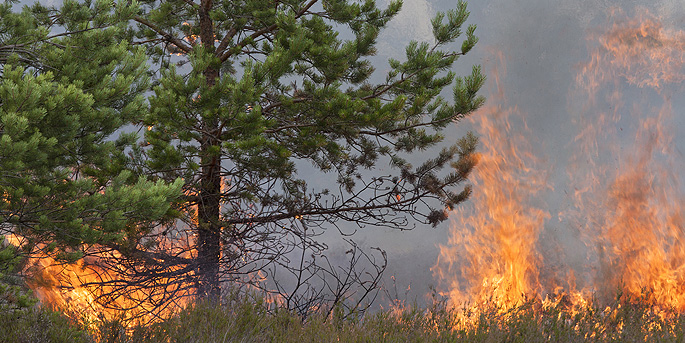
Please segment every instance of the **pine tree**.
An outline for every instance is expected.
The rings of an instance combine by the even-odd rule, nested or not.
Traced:
[[[314,278],[330,287],[321,275],[334,279],[333,301],[341,300],[346,277],[357,275],[349,268],[338,274],[323,253],[326,247],[315,238],[324,231],[356,226],[387,226],[405,230],[417,222],[435,225],[447,218],[447,211],[468,197],[471,188],[460,187],[475,164],[476,138],[470,134],[414,167],[406,159],[444,142],[441,130],[476,110],[485,99],[477,94],[485,79],[477,65],[470,76],[458,77],[450,68],[477,43],[474,24],[462,29],[469,13],[461,0],[455,10],[437,14],[432,22],[434,42],[408,44],[404,58],[388,60],[389,70],[382,83],[370,82],[375,67],[370,64],[379,33],[401,8],[401,1],[392,1],[386,9],[379,9],[374,1],[328,0],[241,1],[213,0],[143,0],[131,34],[135,43],[146,46],[157,76],[144,124],[148,127],[145,145],[136,152],[146,160],[138,171],[165,180],[184,179],[185,223],[160,231],[165,235],[186,236],[189,253],[183,257],[166,243],[138,251],[154,252],[162,265],[178,265],[176,277],[185,277],[197,287],[199,294],[218,297],[223,282],[253,282],[258,271],[274,276],[280,269],[297,280],[292,288],[274,281],[291,308],[313,297],[326,298],[314,285]],[[306,180],[314,177],[330,180],[326,188],[310,186]],[[452,84],[453,102],[445,100],[440,94]],[[382,175],[374,167],[389,163],[393,170]],[[302,253],[292,260],[294,249]]]
[[[354,311],[376,290],[385,264],[385,254],[373,255],[359,248],[351,238],[354,228],[385,226],[403,230],[420,223],[436,225],[447,218],[448,211],[468,197],[471,188],[462,185],[475,163],[476,138],[470,134],[428,157],[423,157],[444,143],[442,129],[474,112],[485,100],[476,94],[485,80],[478,67],[467,77],[458,77],[450,68],[477,43],[474,24],[462,30],[468,15],[465,2],[458,2],[456,9],[433,18],[433,43],[410,42],[402,59],[390,59],[384,81],[373,83],[374,68],[370,63],[379,33],[402,7],[396,0],[382,11],[373,0],[294,0],[280,1],[146,0],[139,3],[102,1],[80,3],[68,1],[58,10],[36,6],[14,15],[7,4],[0,8],[0,60],[2,64],[0,157],[3,230],[17,233],[70,260],[97,252],[99,279],[86,286],[98,286],[100,299],[116,308],[120,296],[129,299],[128,306],[149,302],[159,310],[182,295],[197,294],[218,299],[223,285],[248,285],[277,293],[287,307],[305,314],[308,310],[341,304]],[[330,261],[320,235],[331,230],[338,231],[351,246],[346,266]],[[142,140],[128,132],[132,126],[146,133]],[[452,85],[453,101],[446,101],[441,94]],[[313,179],[329,180],[325,188],[307,181]],[[145,88],[147,74],[153,76],[153,88]],[[183,197],[173,202],[173,195],[182,187]],[[182,214],[179,220],[168,220],[170,214]],[[417,167],[406,161],[424,159]],[[146,75],[145,59],[153,66]]]
[[[133,49],[127,41],[120,41],[127,24],[126,20],[136,12],[136,6],[118,6],[114,11],[110,2],[80,3],[66,0],[60,9],[49,9],[38,4],[15,13],[9,1],[0,6],[0,234],[12,234],[21,241],[23,253],[48,255],[70,263],[85,256],[94,245],[119,246],[130,236],[149,230],[160,220],[172,214],[171,202],[180,195],[181,180],[167,184],[160,180],[154,181],[133,173],[129,167],[130,158],[125,152],[138,142],[135,134],[121,134],[123,127],[141,121],[146,108],[143,92],[148,86],[146,56],[142,48]]]

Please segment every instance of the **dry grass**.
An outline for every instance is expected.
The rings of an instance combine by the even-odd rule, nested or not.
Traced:
[[[229,305],[217,306],[205,303],[198,303],[167,321],[146,327],[139,327],[129,336],[109,337],[111,342],[349,342],[523,342],[527,343],[544,342],[685,342],[685,319],[683,315],[665,310],[656,311],[642,302],[619,297],[611,304],[570,309],[566,306],[541,306],[540,302],[530,301],[506,312],[490,306],[476,314],[472,311],[448,309],[443,303],[438,303],[428,310],[415,308],[380,312],[353,319],[345,319],[339,314],[330,317],[314,316],[303,321],[295,315],[284,311],[269,312],[259,301],[233,300]]]
[[[635,301],[619,297],[614,303],[570,309],[566,306],[542,306],[538,301],[531,301],[507,311],[491,307],[479,311],[453,310],[439,303],[427,310],[415,308],[380,312],[345,320],[339,312],[328,318],[314,315],[304,321],[294,314],[281,310],[271,313],[259,299],[235,299],[221,306],[204,303],[197,303],[164,322],[146,326],[138,326],[128,332],[117,322],[101,323],[98,330],[88,337],[82,329],[55,313],[33,308],[19,316],[1,313],[0,340],[4,342],[86,342],[93,341],[118,343],[131,342],[376,342],[657,342],[685,342],[685,317],[681,314],[664,310],[657,311],[640,300]]]

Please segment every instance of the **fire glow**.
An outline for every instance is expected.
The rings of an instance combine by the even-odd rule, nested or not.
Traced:
[[[683,160],[674,143],[674,112],[670,100],[682,91],[685,78],[685,32],[666,27],[655,17],[643,9],[630,17],[617,10],[609,15],[609,29],[587,37],[590,59],[576,68],[578,72],[575,82],[569,91],[567,111],[574,124],[575,137],[568,145],[569,154],[561,168],[567,172],[563,182],[552,184],[550,172],[554,169],[533,149],[539,145],[525,122],[525,115],[515,107],[502,107],[506,97],[498,79],[506,74],[504,57],[493,75],[497,90],[488,99],[489,106],[476,115],[473,121],[481,140],[479,164],[471,177],[474,187],[470,205],[454,211],[448,244],[442,245],[433,271],[451,305],[477,307],[488,303],[504,310],[520,305],[529,298],[544,302],[564,297],[577,305],[593,299],[608,301],[619,292],[659,308],[685,311],[685,220],[682,214],[685,192],[681,184]],[[573,230],[580,244],[570,248],[546,231],[550,227]],[[554,213],[545,206],[549,197],[561,197],[566,205]],[[570,255],[582,255],[583,265],[571,265]]]
[[[73,263],[56,260],[37,249],[26,262],[26,272],[33,276],[27,284],[43,305],[60,311],[69,317],[93,328],[100,322],[118,321],[128,327],[141,323],[150,323],[167,317],[185,306],[191,298],[184,284],[170,282],[166,289],[137,289],[126,292],[126,296],[121,296],[121,292],[117,289],[121,287],[117,282],[111,282],[121,275],[104,266],[103,260],[119,258],[117,252],[100,250]],[[161,292],[172,292],[183,295],[173,302],[159,306],[159,300],[163,298]],[[7,235],[8,241],[15,246],[23,246],[25,241],[13,235]],[[110,281],[110,283],[103,286],[98,283]]]

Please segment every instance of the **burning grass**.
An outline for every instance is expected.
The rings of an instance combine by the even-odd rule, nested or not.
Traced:
[[[339,311],[328,317],[313,315],[304,320],[295,314],[282,310],[270,311],[268,305],[258,297],[242,297],[234,296],[222,305],[196,303],[166,320],[145,326],[138,326],[129,331],[115,321],[100,322],[88,334],[84,328],[94,326],[75,323],[56,312],[36,308],[0,313],[0,342],[268,342],[553,342],[682,342],[685,337],[685,315],[674,310],[650,305],[648,293],[639,298],[632,298],[619,292],[609,305],[591,301],[573,304],[568,296],[559,296],[552,300],[529,299],[511,308],[505,309],[492,302],[473,307],[467,306],[457,309],[448,306],[446,301],[436,302],[426,310],[416,307],[397,307],[361,316],[345,316]]]

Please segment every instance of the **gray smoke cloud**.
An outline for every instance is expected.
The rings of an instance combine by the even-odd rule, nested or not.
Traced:
[[[594,47],[587,37],[610,28],[612,13],[622,12],[629,17],[641,11],[647,11],[660,20],[664,27],[680,30],[685,29],[685,2],[681,0],[649,1],[587,0],[529,0],[525,1],[491,0],[492,1],[469,1],[470,23],[477,23],[480,42],[470,54],[457,62],[457,72],[465,75],[472,64],[481,64],[489,78],[488,84],[481,92],[488,97],[488,105],[515,108],[528,125],[512,128],[528,135],[532,151],[547,169],[550,184],[555,188],[538,199],[535,204],[551,214],[539,239],[540,250],[563,248],[560,255],[546,257],[547,265],[566,264],[558,268],[576,269],[580,280],[592,247],[586,247],[576,224],[565,221],[557,215],[575,207],[571,196],[574,185],[568,180],[567,169],[570,155],[576,148],[574,138],[579,134],[576,122],[586,100],[573,91],[582,65],[588,62]],[[385,248],[389,254],[389,275],[395,275],[394,280],[388,280],[391,290],[398,289],[398,295],[410,301],[423,299],[430,286],[439,284],[430,270],[439,255],[439,246],[447,241],[449,227],[459,220],[453,216],[453,222],[444,224],[436,229],[420,228],[410,232],[375,232],[367,234],[365,244]],[[412,15],[398,15],[384,38],[395,43],[410,39],[430,41],[430,30],[417,27],[429,24],[426,11],[432,16],[435,12],[448,10],[455,4],[451,1],[434,0],[425,4],[421,1],[406,2]],[[675,151],[685,151],[685,138],[681,138],[685,126],[685,101],[678,99],[684,88],[681,83],[665,86],[675,95],[671,98],[674,118],[671,124],[675,137],[673,143]],[[477,123],[464,122],[457,125],[447,134],[448,140],[456,140]],[[663,100],[660,96],[648,95],[649,91],[638,91],[640,101],[658,103]],[[402,52],[395,46],[384,45],[379,55],[395,55]],[[600,104],[597,110],[609,110],[610,104]],[[627,138],[619,143],[628,144],[632,136]],[[499,76],[499,85],[495,85],[495,78]],[[623,100],[631,101],[629,93]],[[410,284],[412,290],[404,294]],[[639,106],[629,103],[625,106]],[[625,119],[626,125],[632,125]]]

